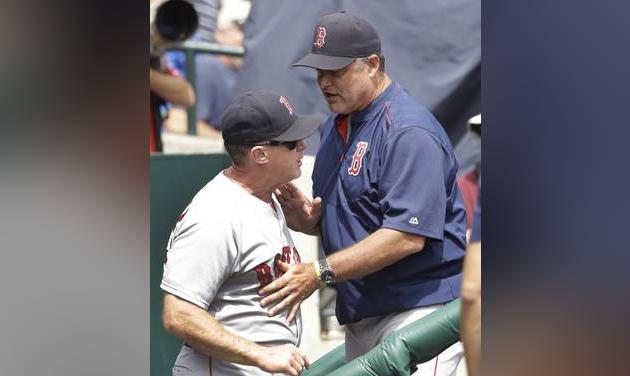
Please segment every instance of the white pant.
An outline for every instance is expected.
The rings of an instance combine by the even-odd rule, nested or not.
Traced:
[[[412,323],[442,307],[442,305],[433,305],[435,306],[423,307],[383,316],[366,318],[356,323],[348,324],[346,328],[345,340],[346,358],[349,361],[368,352],[374,347],[384,340],[387,335],[394,331]],[[460,341],[451,346],[434,358],[424,363],[418,365],[418,370],[412,375],[417,376],[455,376],[456,374],[458,365],[463,357],[463,347]]]

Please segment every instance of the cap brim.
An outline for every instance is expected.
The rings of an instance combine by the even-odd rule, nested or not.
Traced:
[[[329,70],[338,70],[344,68],[353,62],[356,59],[352,57],[340,57],[323,55],[319,54],[310,53],[292,65],[295,66],[301,66],[308,67],[316,69]]]
[[[285,132],[278,136],[273,139],[273,141],[298,141],[306,138],[312,135],[319,127],[322,122],[320,118],[309,116],[298,116],[294,122]]]

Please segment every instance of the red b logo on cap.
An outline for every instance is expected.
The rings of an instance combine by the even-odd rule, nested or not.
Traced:
[[[326,29],[323,27],[319,27],[318,26],[314,44],[314,45],[319,48],[321,48],[324,44],[325,43]]]
[[[287,100],[282,96],[280,96],[280,104],[281,102],[292,116],[293,114],[293,110],[291,106]]]

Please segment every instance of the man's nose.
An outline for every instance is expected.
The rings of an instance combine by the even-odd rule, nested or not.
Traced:
[[[328,87],[329,86],[331,81],[330,80],[329,74],[325,73],[320,73],[318,76],[318,83],[320,87],[322,90]]]
[[[304,151],[307,147],[307,146],[304,140],[299,140],[297,144],[297,148],[298,152],[300,152]]]

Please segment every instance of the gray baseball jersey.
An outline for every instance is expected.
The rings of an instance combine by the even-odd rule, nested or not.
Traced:
[[[286,323],[288,309],[274,317],[268,317],[266,308],[260,307],[258,290],[283,274],[275,265],[280,260],[291,263],[300,263],[300,257],[292,239],[279,203],[273,198],[275,208],[252,195],[221,172],[203,188],[198,193],[180,216],[170,236],[161,287],[165,291],[205,309],[231,333],[264,345],[299,344],[302,331],[302,323],[300,313],[291,325]],[[209,357],[184,344],[181,349],[173,370],[174,375],[230,376],[235,375],[270,375],[256,367],[241,365]]]

